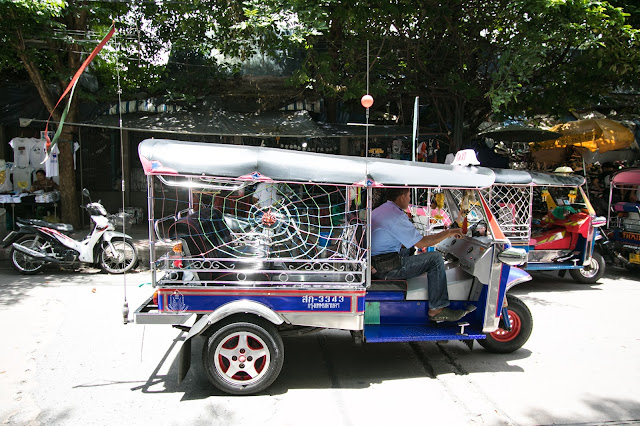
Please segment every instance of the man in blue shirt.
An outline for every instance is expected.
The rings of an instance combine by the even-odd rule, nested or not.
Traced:
[[[384,279],[409,279],[427,272],[428,282],[429,308],[428,313],[430,319],[434,321],[457,321],[469,312],[464,310],[453,310],[448,308],[449,303],[444,260],[438,252],[429,252],[417,255],[411,255],[410,251],[412,247],[423,248],[435,245],[447,238],[452,237],[459,238],[463,235],[460,229],[449,229],[433,235],[422,236],[413,225],[405,212],[409,205],[411,196],[409,188],[388,188],[386,194],[388,201],[372,211],[371,219],[372,239],[372,263],[378,277]],[[388,263],[378,271],[375,265],[382,266],[385,259],[394,258],[393,254],[397,254],[400,262]],[[388,271],[389,265],[394,269]]]

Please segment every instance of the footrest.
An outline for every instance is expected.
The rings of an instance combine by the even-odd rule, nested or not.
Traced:
[[[365,325],[364,332],[365,342],[400,342],[423,341],[454,340],[462,340],[483,339],[487,336],[480,331],[474,329],[468,326],[464,330],[464,334],[461,334],[461,327],[456,323],[448,324],[385,324],[381,325],[377,324]]]

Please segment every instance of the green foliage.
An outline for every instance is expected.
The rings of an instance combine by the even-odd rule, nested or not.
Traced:
[[[617,88],[637,84],[640,61],[638,30],[640,26],[640,7],[635,0],[403,0],[386,1],[340,0],[214,0],[125,3],[0,0],[0,68],[4,71],[21,67],[14,50],[21,44],[20,31],[30,36],[24,47],[50,81],[68,78],[69,68],[55,66],[65,58],[59,53],[71,44],[87,51],[106,31],[112,18],[117,22],[118,34],[92,66],[103,88],[95,97],[103,100],[115,94],[118,70],[125,97],[142,93],[185,100],[209,92],[217,82],[236,73],[239,62],[261,52],[276,58],[303,57],[302,65],[293,72],[289,83],[360,110],[359,98],[366,93],[367,72],[370,78],[370,92],[376,100],[374,108],[390,103],[394,109],[417,96],[430,108],[424,120],[446,126],[454,122],[462,104],[462,118],[470,129],[490,115],[532,115],[538,112],[555,112],[596,103],[601,96]],[[70,32],[73,15],[88,13],[86,33]],[[370,69],[366,70],[366,41],[370,42]],[[238,61],[220,62],[222,56]]]

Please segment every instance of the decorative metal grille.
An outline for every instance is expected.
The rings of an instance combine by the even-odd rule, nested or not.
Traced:
[[[527,186],[519,186],[494,184],[491,188],[486,190],[485,195],[496,218],[506,237],[515,243],[528,243],[531,235],[531,218],[532,188]]]
[[[363,218],[366,204],[365,191],[354,187],[262,181],[256,175],[256,181],[191,177],[155,177],[153,202],[156,219],[154,224],[159,243],[156,248],[156,270],[165,272],[164,282],[221,283],[281,284],[288,283],[322,284],[340,282],[350,284],[364,284],[364,264],[366,260],[366,245]],[[177,242],[182,242],[182,250],[173,248]]]

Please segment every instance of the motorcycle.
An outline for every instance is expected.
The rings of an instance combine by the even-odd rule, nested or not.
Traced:
[[[83,189],[82,194],[89,199],[89,203],[82,206],[88,213],[94,225],[90,234],[82,242],[69,237],[73,230],[73,225],[61,223],[52,223],[36,219],[18,219],[16,223],[18,227],[18,231],[13,231],[4,238],[3,243],[4,248],[11,246],[10,259],[13,266],[17,271],[23,274],[35,274],[41,271],[46,264],[55,264],[63,266],[71,266],[79,262],[95,265],[105,272],[113,274],[120,274],[132,270],[137,264],[139,256],[130,236],[120,232],[115,232],[116,222],[110,217],[100,201],[92,203],[88,189]]]

